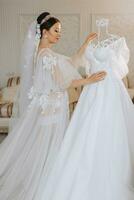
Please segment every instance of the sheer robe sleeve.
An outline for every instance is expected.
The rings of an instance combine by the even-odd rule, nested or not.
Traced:
[[[66,89],[71,85],[71,84],[73,80],[81,79],[82,77],[73,64],[70,58],[65,56],[59,55],[57,57],[57,61],[55,67],[54,66],[54,71],[53,75],[55,82],[61,87],[59,88]]]
[[[122,79],[127,75],[129,70],[128,69],[129,56],[130,54],[129,50],[127,46],[125,38],[121,38],[120,40],[120,44],[119,42],[118,46],[116,46],[116,52],[117,50],[116,54],[117,56],[116,61],[114,65],[114,70],[117,76]]]
[[[69,57],[64,56],[59,54],[53,53],[55,52],[45,50],[40,56],[38,60],[39,60],[39,64],[36,68],[35,82],[34,80],[37,89],[38,87],[38,91],[41,90],[58,90],[58,88],[64,90],[66,90],[71,85],[72,81],[77,79],[81,79],[82,77],[80,74],[71,62]]]
[[[87,65],[89,65],[89,61],[86,59],[85,52],[82,54],[78,53],[74,54],[71,58],[70,56],[71,61],[74,65],[76,68],[81,67],[86,68]]]

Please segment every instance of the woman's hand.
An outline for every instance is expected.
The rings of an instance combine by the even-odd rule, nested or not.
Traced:
[[[100,71],[102,72],[98,72],[91,75],[86,78],[81,79],[77,80],[73,80],[71,85],[69,86],[72,87],[76,87],[83,86],[89,84],[95,83],[99,81],[101,81],[105,79],[106,73],[105,71]]]
[[[85,50],[91,41],[95,39],[96,37],[97,39],[97,33],[90,33],[87,37],[86,39],[77,52],[75,56],[75,58],[76,56],[78,60],[78,56],[80,58],[84,55],[85,51]]]
[[[99,81],[101,81],[105,79],[106,73],[105,71],[100,71],[102,72],[98,72],[91,75],[86,78],[87,84],[95,83]]]
[[[97,33],[90,33],[87,37],[84,43],[86,45],[88,45],[90,42],[96,38],[97,38]]]

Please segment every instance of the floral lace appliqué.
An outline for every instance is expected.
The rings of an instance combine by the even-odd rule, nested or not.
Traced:
[[[57,59],[56,56],[48,55],[46,56],[44,56],[43,59],[43,69],[46,70],[50,70],[53,74],[54,72],[54,65],[55,67],[57,63]]]
[[[60,108],[61,99],[63,95],[63,92],[58,91],[46,93],[42,92],[44,93],[41,93],[37,92],[33,86],[30,90],[29,94],[28,92],[28,97],[31,101],[30,105],[29,106],[29,110],[33,105],[36,101],[41,108],[42,112],[41,112],[42,114],[45,113],[47,107],[50,106],[51,106],[51,107],[55,113],[55,110],[58,108]]]

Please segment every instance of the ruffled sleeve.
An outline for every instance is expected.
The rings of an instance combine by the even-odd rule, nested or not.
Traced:
[[[85,51],[83,54],[76,54],[78,53],[74,54],[71,58],[70,56],[71,61],[76,68],[82,67],[85,68],[88,66],[90,65],[88,64],[90,64],[85,55]]]
[[[50,50],[47,49],[43,51],[38,58],[38,60],[34,78],[35,81],[34,82],[37,88],[41,90],[56,90],[60,89],[65,90],[71,86],[72,81],[77,79],[81,79],[82,77],[75,67],[72,63],[70,58],[60,54],[58,54]]]
[[[124,37],[119,39],[121,40],[120,41],[118,45],[117,43],[116,50],[116,54],[117,56],[116,61],[114,65],[114,70],[117,76],[122,79],[127,75],[129,71],[128,68],[129,57],[130,53],[126,43],[126,41]]]
[[[60,86],[60,88],[64,89],[68,88],[71,84],[73,80],[79,79],[83,78],[82,77],[75,67],[72,63],[71,59],[68,57],[62,55],[58,55],[57,58],[57,63],[55,67],[53,75],[54,77],[55,82]]]

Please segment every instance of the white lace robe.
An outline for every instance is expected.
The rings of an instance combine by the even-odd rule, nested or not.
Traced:
[[[50,172],[64,136],[65,130],[68,124],[68,113],[69,115],[67,88],[71,85],[72,80],[82,78],[79,74],[71,64],[71,59],[64,56],[55,53],[49,49],[44,49],[38,54],[35,69],[33,80],[33,85],[31,89],[28,94],[29,98],[31,101],[26,112],[24,114],[18,123],[10,133],[8,137],[4,141],[0,147],[0,200],[34,200],[34,196],[38,187],[39,187],[41,177],[47,180],[47,177]]]

